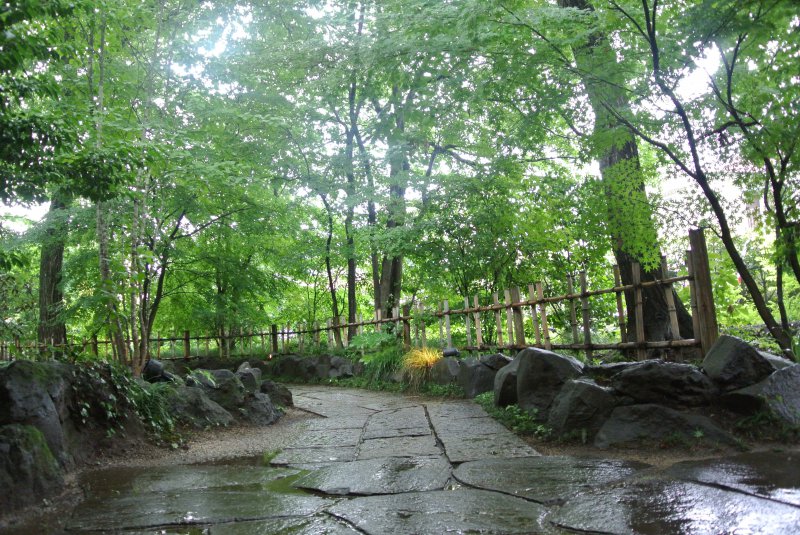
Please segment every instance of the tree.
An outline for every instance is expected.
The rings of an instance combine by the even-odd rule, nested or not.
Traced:
[[[612,3],[610,12],[618,14],[617,24],[627,24],[632,34],[643,43],[648,54],[650,75],[646,82],[636,86],[635,91],[643,101],[667,103],[667,112],[656,123],[662,132],[654,131],[650,116],[606,108],[641,139],[655,147],[699,186],[714,216],[719,236],[745,285],[762,320],[785,354],[792,356],[791,336],[775,319],[758,284],[735,242],[728,215],[714,186],[713,161],[705,151],[708,143],[715,135],[739,137],[741,151],[753,161],[761,162],[765,200],[771,200],[781,259],[793,267],[798,262],[795,241],[796,223],[789,220],[789,215],[797,211],[792,206],[791,182],[796,164],[797,110],[790,100],[765,98],[764,93],[791,89],[786,83],[791,53],[798,49],[798,39],[789,37],[769,44],[772,34],[793,36],[796,25],[796,12],[779,2],[752,1],[715,4],[714,9],[720,15],[712,21],[701,15],[710,4],[663,10],[658,3],[644,2],[635,6],[622,3]],[[675,86],[690,72],[688,62],[709,52],[715,46],[721,53],[722,70],[710,78],[711,91],[708,96],[694,101],[681,95]],[[761,74],[740,72],[742,64],[762,69]],[[708,116],[713,116],[713,125],[708,124]],[[751,90],[756,92],[754,97],[746,96]],[[771,47],[781,51],[770,54]],[[774,69],[778,75],[767,74]]]

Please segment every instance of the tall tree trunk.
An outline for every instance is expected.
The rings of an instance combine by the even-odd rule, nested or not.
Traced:
[[[629,109],[629,102],[623,86],[614,80],[617,71],[615,54],[605,35],[595,33],[588,36],[586,44],[572,49],[595,116],[595,134],[605,143],[601,146],[600,169],[606,196],[609,234],[615,259],[619,265],[623,284],[632,284],[632,263],[642,263],[641,281],[657,280],[662,277],[659,265],[660,255],[656,228],[646,193],[635,139],[632,133],[617,120],[608,107],[621,111]],[[654,341],[693,337],[693,323],[686,308],[674,292],[673,295],[678,313],[680,333],[672,333],[668,309],[663,289],[654,286],[643,289],[644,311],[643,325],[646,339]],[[625,292],[628,321],[628,332],[635,332],[636,326],[635,302],[633,292]],[[592,11],[594,7],[586,0],[559,0],[560,6]]]
[[[114,351],[121,364],[131,366],[128,347],[125,342],[124,329],[121,321],[122,315],[117,302],[117,293],[112,276],[110,264],[109,231],[105,215],[105,203],[98,202],[96,208],[96,231],[99,249],[99,266],[101,290],[108,316],[107,317],[108,330],[110,334]]]
[[[333,324],[335,328],[339,325],[339,311],[338,302],[331,264],[331,246],[333,234],[333,220],[332,209],[327,199],[327,195],[319,195],[326,209],[328,222],[328,234],[326,242],[326,253],[325,260],[329,290],[331,297],[332,304]],[[340,329],[334,328],[333,331],[336,347],[343,348]]]
[[[98,261],[100,276],[100,287],[107,311],[107,322],[114,353],[122,365],[130,366],[129,351],[126,345],[124,332],[117,303],[115,287],[112,277],[110,263],[109,231],[106,219],[106,211],[104,203],[98,201],[96,208],[96,233],[98,241]],[[103,118],[105,87],[105,53],[107,22],[105,13],[101,14],[99,34],[97,44],[95,38],[95,18],[98,12],[94,12],[89,38],[90,49],[87,80],[89,85],[88,92],[93,102],[92,111],[95,127],[96,143],[97,149],[102,148],[103,142]],[[97,74],[95,77],[94,60],[95,52],[97,56]]]
[[[367,221],[369,232],[371,269],[372,280],[374,311],[382,310],[381,293],[381,260],[375,242],[375,233],[377,229],[377,212],[374,199],[375,195],[375,184],[371,162],[364,143],[358,128],[355,129],[355,137],[367,182],[367,190],[368,194],[367,207]]]
[[[345,163],[347,206],[345,220],[347,270],[347,286],[348,322],[347,339],[351,340],[357,333],[356,321],[357,307],[357,269],[355,245],[353,224],[355,207],[356,187],[354,156],[355,135],[360,108],[360,104],[356,102],[357,87],[356,82],[352,80],[348,94],[349,114],[349,126],[346,134],[345,153]]]
[[[398,87],[393,88],[394,127],[388,137],[388,157],[390,165],[389,175],[390,183],[389,191],[387,231],[400,227],[405,224],[406,207],[406,184],[410,170],[405,135],[405,108],[413,97],[413,90],[402,100]],[[380,297],[382,313],[384,318],[393,317],[393,309],[400,306],[402,286],[403,264],[403,254],[393,252],[383,257],[382,261],[380,283]]]
[[[63,261],[66,238],[68,233],[66,218],[67,200],[59,191],[52,195],[50,207],[45,220],[45,229],[41,250],[39,277],[39,311],[38,342],[46,352],[52,347],[55,352],[59,354],[63,353],[67,340],[65,321],[61,315],[64,305],[64,299],[61,287]]]

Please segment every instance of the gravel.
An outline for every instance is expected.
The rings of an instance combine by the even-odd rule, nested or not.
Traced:
[[[198,432],[185,438],[184,444],[176,449],[169,449],[148,444],[97,462],[94,467],[144,467],[215,462],[239,458],[259,456],[271,452],[281,450],[304,430],[308,421],[317,418],[301,410],[289,408],[284,416],[275,424],[265,427],[238,425],[216,428]]]

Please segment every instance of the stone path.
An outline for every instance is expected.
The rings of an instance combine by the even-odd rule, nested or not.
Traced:
[[[296,406],[318,416],[307,421],[299,437],[264,466],[243,463],[208,466],[179,466],[142,473],[108,472],[95,481],[91,495],[76,511],[68,526],[68,532],[119,531],[138,533],[274,533],[389,534],[450,533],[641,533],[645,534],[744,533],[800,533],[800,463],[786,454],[746,455],[732,459],[678,464],[663,472],[638,463],[570,457],[543,457],[468,401],[429,401],[399,395],[356,390],[303,386],[292,388]]]

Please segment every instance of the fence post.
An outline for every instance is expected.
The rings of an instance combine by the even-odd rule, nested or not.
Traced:
[[[270,328],[271,340],[272,344],[271,353],[274,354],[278,354],[278,332],[277,325],[272,324]]]
[[[439,329],[439,345],[444,344],[444,320],[443,309],[441,305],[438,305],[438,309],[439,315],[438,319]]]
[[[475,326],[476,338],[476,346],[478,351],[480,351],[483,345],[481,319],[479,295],[475,295],[473,298],[473,302],[475,311],[473,314]]]
[[[334,338],[335,338],[333,331],[333,320],[329,319],[327,321],[326,337],[327,339],[328,348],[331,349],[335,346]]]
[[[465,318],[466,338],[468,348],[472,348],[472,328],[469,311],[464,313]],[[466,296],[464,299],[464,306],[465,312],[469,307],[469,300]],[[469,350],[472,351],[472,349]]]
[[[403,326],[403,333],[404,349],[408,352],[411,348],[411,327],[409,318],[411,311],[411,304],[407,304],[403,306],[402,312],[403,316],[402,322]]]
[[[635,317],[635,336],[637,345],[636,352],[636,358],[640,361],[646,359],[646,350],[641,346],[645,341],[643,302],[643,294],[641,284],[641,269],[639,264],[635,262],[632,265],[632,283],[634,287]]]
[[[98,357],[99,355],[99,349],[98,338],[96,334],[95,333],[92,337],[91,342],[91,351],[93,356]]]
[[[382,312],[380,309],[376,309],[375,312],[375,316],[376,322],[375,326],[376,332],[382,332],[382,327],[381,323],[382,317]]]
[[[671,282],[665,286],[665,297],[668,309],[672,334],[672,339],[681,339],[678,320],[676,307],[673,292],[673,286]],[[662,280],[669,278],[669,274],[666,256],[661,256],[661,274]]]
[[[418,310],[420,315],[421,331],[421,339],[422,347],[425,348],[427,347],[427,338],[426,329],[425,312],[424,307],[421,302],[418,305]]]
[[[615,291],[616,303],[617,306],[618,320],[620,331],[621,342],[625,344],[628,340],[625,317],[625,314],[622,302],[622,291]],[[615,288],[620,288],[622,285],[620,269],[618,265],[613,266]]]
[[[542,330],[544,341],[544,349],[549,350],[552,348],[549,331],[546,307],[544,300],[543,288],[542,283],[536,283],[536,289],[539,302],[539,309],[542,326]]]
[[[495,310],[495,315],[497,338],[497,345],[499,350],[504,347],[503,333],[502,322],[502,315],[499,308]],[[496,291],[492,295],[492,299],[493,305],[498,306],[499,304],[499,295]]]
[[[719,336],[719,332],[714,302],[706,242],[703,229],[694,229],[689,232],[691,256],[695,282],[694,287],[697,295],[696,299],[697,311],[699,318],[699,337],[703,354],[707,354]]]
[[[305,338],[306,324],[299,324],[298,331],[299,331],[298,335],[299,347],[299,353],[302,354],[304,353]]]
[[[530,306],[531,316],[536,346],[541,346],[541,339],[540,326],[535,304],[536,298],[536,292],[534,284],[528,284],[528,298],[532,303]]]
[[[570,323],[572,335],[572,342],[577,345],[579,341],[577,322],[576,306],[574,297],[569,298],[570,318]],[[574,294],[574,288],[573,275],[569,274],[567,277],[567,293],[571,296]]]
[[[315,321],[314,324],[314,337],[313,335],[314,343],[315,347],[318,348],[321,346],[321,329],[319,321]]]
[[[185,330],[183,334],[184,334],[183,338],[184,346],[184,352],[183,359],[189,359],[191,351],[190,332],[189,330]]]
[[[591,347],[592,343],[591,336],[591,315],[589,301],[587,294],[588,286],[586,271],[582,271],[580,274],[581,296],[582,312],[582,316],[584,335],[584,345],[586,345],[586,356],[588,362],[592,356],[592,351]]]
[[[690,298],[690,307],[692,316],[694,339],[699,342],[700,340],[700,332],[699,315],[697,305],[697,292],[695,286],[696,283],[694,273],[693,260],[691,250],[686,250],[686,264],[689,276]]]
[[[513,314],[511,306],[511,297],[510,290],[506,289],[504,292],[506,310],[506,330],[508,337],[508,346],[510,350],[515,344],[514,337]]]
[[[518,347],[522,347],[526,346],[526,343],[524,329],[524,319],[522,309],[519,305],[512,307],[515,338],[515,342]],[[522,301],[520,287],[516,286],[511,289],[511,297],[512,303],[518,303]]]
[[[443,306],[443,312],[444,314],[447,343],[447,348],[452,348],[451,325],[451,321],[449,311],[449,301],[444,299]]]

